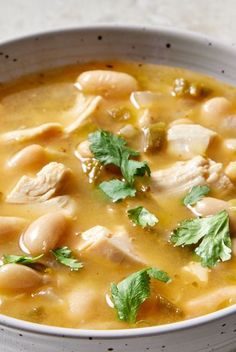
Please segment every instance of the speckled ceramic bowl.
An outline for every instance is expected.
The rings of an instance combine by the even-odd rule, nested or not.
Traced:
[[[83,28],[46,33],[32,36],[0,44],[0,81],[6,81],[33,72],[70,64],[80,61],[87,61],[103,59],[134,60],[183,67],[211,75],[236,85],[236,51],[233,47],[225,46],[214,41],[197,35],[173,30],[154,29],[127,27],[110,27]],[[228,352],[236,351],[236,305],[202,317],[157,327],[107,331],[81,330],[51,327],[27,322],[0,315],[0,352],[104,352],[108,351],[119,352],[211,352],[215,351]]]

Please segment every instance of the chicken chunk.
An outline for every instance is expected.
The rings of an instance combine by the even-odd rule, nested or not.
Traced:
[[[134,251],[131,244],[130,240],[126,234],[121,232],[114,235],[112,235],[110,230],[102,226],[96,226],[83,233],[81,241],[77,247],[77,251],[83,251],[83,252],[104,257],[113,262],[118,263],[134,263],[142,265],[146,265],[145,264],[144,260],[137,255]]]
[[[179,124],[171,126],[168,131],[167,135],[168,147],[168,152],[173,155],[179,157],[183,159],[188,159],[193,157],[197,155],[204,155],[209,146],[211,142],[217,135],[217,133],[200,125],[196,124]]]
[[[207,268],[202,266],[200,262],[190,262],[182,268],[182,272],[181,273],[184,278],[187,282],[196,281],[201,284],[207,284],[208,282],[209,271],[211,271]]]
[[[6,200],[9,203],[24,203],[39,202],[43,202],[49,199],[60,189],[64,182],[71,172],[69,168],[66,168],[63,164],[55,162],[51,162],[45,166],[37,173],[35,179],[24,175],[18,182],[14,188],[7,197]]]
[[[6,143],[25,142],[29,141],[33,139],[42,137],[46,138],[55,136],[61,133],[62,133],[62,125],[58,123],[46,123],[39,126],[35,127],[18,130],[8,132],[1,135],[0,136],[0,142]]]
[[[64,195],[55,197],[40,203],[31,204],[30,209],[30,211],[38,216],[48,213],[61,211],[67,216],[71,217],[75,216],[78,210],[77,204],[75,200],[70,196],[66,195]],[[25,205],[27,208],[28,210],[28,205]]]
[[[84,124],[85,124],[94,112],[95,112],[99,105],[102,100],[102,96],[92,96],[86,97],[82,94],[79,94],[77,98],[76,102],[74,106],[67,114],[69,116],[75,116],[75,120],[65,128],[65,133],[70,133],[74,132]]]
[[[231,303],[236,303],[236,286],[227,286],[213,290],[212,292],[206,293],[196,298],[194,298],[188,301],[183,303],[183,310],[187,317],[191,317],[207,314],[219,309],[222,308],[222,304],[229,302]]]
[[[233,189],[233,185],[228,177],[224,174],[223,170],[223,166],[221,163],[217,163],[210,159],[201,156],[197,156],[188,161],[181,161],[177,162],[172,166],[168,168],[154,172],[152,174],[152,184],[154,189],[160,192],[173,193],[183,193],[189,190],[194,186],[199,185],[209,185],[213,189],[226,193]]]

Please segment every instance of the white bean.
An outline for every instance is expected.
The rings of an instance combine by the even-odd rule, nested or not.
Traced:
[[[122,96],[127,95],[138,88],[138,84],[135,78],[130,75],[126,73],[117,72],[106,70],[93,70],[84,72],[78,77],[76,85],[78,88],[86,93],[90,93],[108,96]]]
[[[17,168],[17,169],[21,168],[33,169],[36,167],[41,165],[46,162],[46,153],[43,147],[39,145],[35,144],[33,144],[24,148],[18,152],[9,160],[7,164],[9,168]]]
[[[82,322],[89,321],[94,318],[104,309],[106,304],[105,299],[102,294],[95,291],[94,288],[86,287],[80,288],[80,289],[70,292],[68,296],[68,304],[69,308],[68,313],[70,318],[75,320],[77,322]]]
[[[210,123],[218,122],[222,117],[226,117],[226,115],[230,112],[231,104],[227,98],[223,97],[216,97],[208,100],[203,104],[202,109],[202,114],[205,119]]]
[[[228,150],[232,152],[236,152],[236,138],[231,138],[233,139],[227,139],[224,141],[224,145]]]
[[[132,138],[136,136],[137,134],[137,129],[132,125],[130,124],[126,124],[128,125],[124,125],[119,131],[119,133],[122,137],[127,138]]]
[[[47,277],[28,267],[23,265],[17,264],[7,264],[0,267],[0,290],[7,291],[17,292],[21,292],[29,291],[38,287],[42,285],[47,282]]]
[[[234,161],[230,162],[226,167],[225,170],[225,174],[230,178],[232,182],[236,182],[236,161]]]
[[[26,219],[18,217],[8,217],[0,216],[0,240],[5,240],[6,242],[7,237],[10,236],[18,235],[24,228],[27,224],[28,222]]]
[[[87,140],[86,140],[82,142],[77,146],[76,154],[78,152],[81,157],[84,158],[91,158],[93,155],[90,149],[90,142]]]
[[[42,216],[38,218],[38,219],[31,223],[22,236],[22,242],[21,240],[23,250],[27,249],[27,251],[33,255],[38,255],[42,253],[46,253],[55,248],[57,245],[61,237],[64,235],[66,227],[66,219],[62,212],[53,212],[55,213],[50,213]]]

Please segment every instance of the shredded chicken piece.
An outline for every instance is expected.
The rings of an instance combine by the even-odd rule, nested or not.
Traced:
[[[211,159],[205,158],[201,156],[197,156],[188,161],[183,161],[177,162],[172,166],[168,168],[154,172],[152,174],[152,182],[154,189],[160,192],[179,193],[183,193],[189,190],[194,186],[199,185],[209,185],[213,189],[221,191],[226,193],[230,191],[234,187],[229,178],[225,175],[223,171],[223,167],[222,163],[217,163]]]
[[[213,290],[200,296],[187,301],[183,303],[183,310],[187,317],[192,317],[210,313],[221,308],[221,305],[227,302],[231,302],[231,304],[236,302],[236,286],[230,285],[232,286],[227,286]]]
[[[87,122],[89,117],[95,112],[99,105],[102,100],[102,96],[92,96],[86,97],[82,94],[79,94],[75,103],[74,107],[68,112],[68,116],[74,116],[76,117],[75,121],[70,124],[65,128],[65,132],[67,133],[71,133],[76,131],[79,127]]]
[[[0,136],[0,142],[6,143],[25,142],[29,141],[36,138],[42,137],[46,138],[54,136],[59,134],[62,133],[62,125],[58,123],[46,123],[39,126],[35,127],[17,130],[12,131],[4,133]]]
[[[78,211],[78,207],[76,202],[71,196],[67,195],[62,195],[60,196],[52,197],[51,199],[38,203],[33,203],[30,205],[30,213],[31,213],[35,216],[40,216],[48,213],[61,211],[63,213],[67,216],[72,217],[76,215]],[[29,208],[28,204],[22,204],[20,209],[27,211]]]
[[[209,129],[197,124],[177,124],[179,125],[174,125],[169,129],[167,134],[168,148],[168,152],[176,156],[180,157],[184,159],[188,159],[193,157],[197,155],[204,155],[209,145],[213,138],[217,136],[217,133]]]
[[[55,162],[51,162],[45,166],[37,173],[35,178],[23,175],[18,182],[14,188],[11,192],[7,197],[6,201],[9,203],[24,203],[39,202],[43,202],[51,198],[61,187],[63,183],[68,176],[71,172],[70,168],[66,168],[63,164]]]
[[[133,249],[129,237],[123,232],[119,231],[113,235],[110,230],[102,226],[96,226],[83,233],[81,237],[81,241],[77,247],[77,250],[85,252],[92,253],[97,256],[98,255],[117,263],[121,263],[125,262],[138,264],[145,265],[145,261],[136,254]]]

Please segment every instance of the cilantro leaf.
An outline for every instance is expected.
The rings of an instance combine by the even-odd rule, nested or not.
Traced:
[[[165,283],[170,283],[172,281],[168,274],[164,271],[154,268],[151,268],[147,269],[147,272],[151,279],[152,278],[158,280]]]
[[[117,284],[111,283],[111,298],[117,311],[118,317],[121,320],[126,321],[133,324],[136,320],[138,311],[140,306],[145,300],[149,298],[150,294],[150,277],[164,282],[168,282],[169,278],[167,274],[154,268],[147,268],[134,273],[129,276],[116,285]]]
[[[213,267],[220,261],[228,261],[231,257],[231,242],[229,228],[229,214],[224,210],[214,215],[202,218],[191,219],[182,221],[178,227],[173,232],[171,238],[171,242],[178,246],[184,246],[198,243],[201,239],[200,245],[195,250],[196,254],[200,257],[202,266]]]
[[[183,204],[186,206],[189,205],[193,205],[197,203],[200,200],[206,195],[209,194],[210,190],[211,189],[207,186],[202,186],[198,185],[193,187],[192,188],[189,193],[185,196],[183,200]]]
[[[51,251],[55,257],[57,261],[66,266],[70,267],[72,271],[76,271],[82,268],[83,266],[83,264],[77,260],[78,259],[72,257],[72,251],[66,246],[64,246]]]
[[[128,160],[127,157],[127,153],[122,159],[121,168],[122,174],[127,182],[132,185],[134,183],[135,177],[136,176],[144,176],[146,173],[149,177],[151,174],[151,172],[147,162],[143,161],[144,162],[133,160]]]
[[[139,153],[127,147],[126,146],[126,141],[120,137],[113,134],[107,131],[101,130],[96,131],[96,132],[89,134],[90,148],[91,152],[93,153],[95,158],[100,161],[103,165],[113,164],[121,168],[122,158],[124,153],[130,156],[138,156]]]
[[[31,264],[36,262],[44,256],[44,254],[41,254],[41,255],[34,257],[25,256],[15,255],[3,255],[3,264],[15,263],[24,265]]]
[[[129,196],[134,197],[136,193],[136,190],[125,182],[121,181],[117,179],[114,179],[110,181],[105,181],[100,184],[99,187],[105,194],[115,202],[124,199]]]
[[[144,228],[147,227],[151,227],[155,226],[158,222],[158,220],[156,216],[148,211],[147,209],[141,206],[138,206],[138,207],[130,209],[127,212],[130,219],[134,224],[139,225]]]

